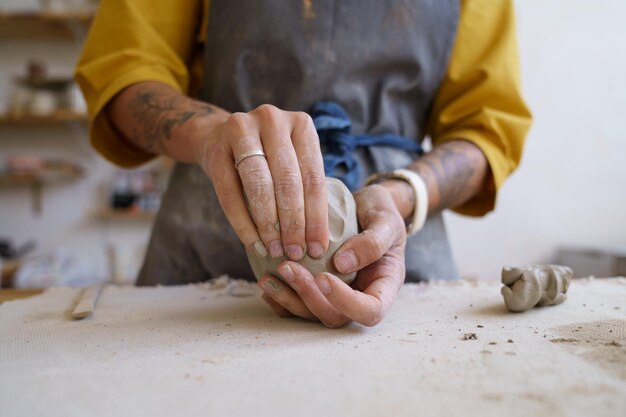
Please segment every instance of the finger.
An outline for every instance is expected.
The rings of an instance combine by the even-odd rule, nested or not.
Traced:
[[[251,156],[241,161],[236,168],[238,172],[247,203],[247,209],[265,246],[269,251],[272,257],[279,257],[283,255],[283,250],[280,238],[280,234],[276,227],[278,218],[274,196],[274,190],[271,173],[266,159],[261,156]],[[230,138],[229,143],[231,147],[234,161],[239,156],[253,151],[264,150],[257,129],[249,116],[244,113],[235,113],[229,118],[224,127],[223,134]]]
[[[403,230],[401,225],[391,216],[378,215],[368,226],[362,233],[346,241],[337,251],[332,258],[335,266],[338,271],[345,274],[359,270],[379,260],[398,239],[398,230]],[[381,214],[388,213],[381,211]]]
[[[362,292],[355,290],[333,275],[328,273],[323,273],[315,276],[315,281],[320,290],[334,307],[340,312],[350,319],[367,326],[373,326],[379,323],[383,318],[391,306],[396,296],[398,289],[397,280],[383,277],[376,280]]]
[[[283,246],[288,257],[293,260],[301,260],[305,254],[305,220],[303,186],[298,160],[291,139],[291,126],[276,107],[269,105],[263,105],[253,111],[262,122],[260,126],[262,143],[266,152],[274,186],[275,198]]]
[[[389,277],[395,284],[396,288],[400,288],[404,282],[405,276],[405,267],[404,248],[403,244],[396,244],[390,248],[386,254],[378,261],[369,265],[358,272],[355,280],[350,285],[351,288],[362,292],[374,282],[382,277]]]
[[[279,316],[284,318],[293,317],[293,314],[291,313],[287,310],[274,301],[271,297],[264,293],[262,293],[261,297],[270,307],[274,312],[276,314]]]
[[[217,197],[224,212],[230,224],[240,240],[246,247],[250,247],[261,257],[267,257],[267,251],[257,231],[256,225],[252,219],[246,206],[243,195],[243,191],[239,176],[234,166],[231,153],[229,149],[222,148],[215,150],[203,168],[209,175],[214,186]]]
[[[279,305],[294,315],[303,318],[311,320],[316,320],[316,318],[308,309],[302,301],[291,288],[288,287],[276,278],[269,275],[264,275],[259,281],[259,285],[266,295]]]
[[[317,133],[312,120],[308,114],[301,112],[293,113],[295,121],[291,136],[299,164],[303,186],[305,214],[305,238],[307,251],[310,256],[317,259],[324,255],[328,249],[329,241],[328,210],[326,184],[322,154]]]
[[[311,273],[303,266],[295,262],[285,261],[278,268],[279,272],[294,290],[311,313],[325,325],[330,328],[338,328],[350,321],[347,317],[338,311],[324,296],[316,284]]]

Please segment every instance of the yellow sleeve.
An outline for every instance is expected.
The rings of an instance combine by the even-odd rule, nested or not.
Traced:
[[[482,216],[494,209],[498,189],[519,164],[526,134],[531,124],[531,115],[521,95],[520,76],[513,1],[507,0],[496,1],[488,0],[462,0],[460,16],[455,44],[450,59],[447,71],[433,104],[430,117],[428,131],[435,146],[450,140],[463,139],[472,142],[482,150],[488,161],[492,176],[488,185],[483,191],[454,211],[471,216]]]
[[[115,130],[103,110],[105,106],[116,94],[129,85],[143,81],[158,81],[166,84],[181,92],[188,92],[190,75],[189,67],[193,64],[193,54],[203,13],[201,1],[125,0],[102,0],[91,27],[76,68],[75,77],[85,97],[91,121],[89,132],[91,143],[105,158],[122,167],[133,167],[152,159],[154,155],[134,146]]]

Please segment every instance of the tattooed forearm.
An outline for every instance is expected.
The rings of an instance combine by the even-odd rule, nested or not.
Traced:
[[[160,92],[145,88],[135,92],[128,104],[128,111],[135,119],[130,140],[145,149],[152,152],[162,152],[165,141],[172,139],[172,131],[177,127],[181,126],[194,117],[199,117],[213,114],[214,110],[211,105],[190,99],[179,94],[167,92]]]
[[[138,148],[154,154],[165,155],[177,161],[192,164],[197,163],[198,155],[213,130],[229,117],[230,113],[214,105],[195,100],[163,83],[155,81],[143,81],[124,88],[105,107],[106,116],[120,139],[124,140],[130,148]]]
[[[434,211],[457,207],[470,199],[482,190],[488,176],[488,166],[486,158],[480,149],[470,142],[459,140],[446,143],[436,147],[433,151],[417,160],[412,166],[423,178],[429,190],[429,210]]]

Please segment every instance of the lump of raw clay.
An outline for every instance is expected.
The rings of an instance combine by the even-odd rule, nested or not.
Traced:
[[[337,249],[348,239],[358,234],[358,225],[356,215],[356,206],[353,196],[346,186],[339,180],[327,177],[328,210],[330,239],[328,252],[321,259],[315,259],[306,255],[299,263],[309,270],[314,275],[323,272],[330,272],[348,284],[353,281],[356,273],[341,274],[335,269],[332,258]],[[255,251],[248,249],[247,254],[250,264],[257,280],[264,275],[269,274],[281,279],[277,267],[288,257],[272,258],[269,254],[265,257],[260,257]]]
[[[528,310],[536,306],[554,305],[562,303],[566,298],[566,294],[570,281],[573,276],[572,270],[568,267],[556,265],[534,265],[530,266],[518,267],[505,266],[502,270],[502,282],[504,285],[501,290],[506,307],[511,311],[516,312],[520,312]]]

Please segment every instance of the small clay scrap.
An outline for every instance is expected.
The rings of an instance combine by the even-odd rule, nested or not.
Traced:
[[[306,255],[299,263],[309,270],[314,275],[323,272],[330,272],[348,284],[354,280],[356,273],[346,274],[340,274],[335,268],[333,262],[333,256],[337,249],[348,239],[358,234],[358,224],[356,214],[356,206],[353,196],[346,186],[339,180],[327,177],[328,210],[330,239],[328,252],[321,259],[315,259]],[[269,254],[265,257],[261,257],[252,250],[248,249],[247,254],[250,264],[257,280],[268,273],[278,278],[282,278],[278,272],[278,267],[287,257],[272,258]]]
[[[555,343],[573,343],[578,342],[578,340],[574,338],[553,338],[555,339],[550,339],[550,342]]]
[[[506,307],[513,312],[522,312],[530,309],[536,306],[554,305],[562,303],[566,298],[566,294],[570,281],[573,276],[572,270],[568,267],[556,265],[533,265],[531,266],[517,267],[505,266],[502,270],[502,282],[504,285],[501,290]]]

